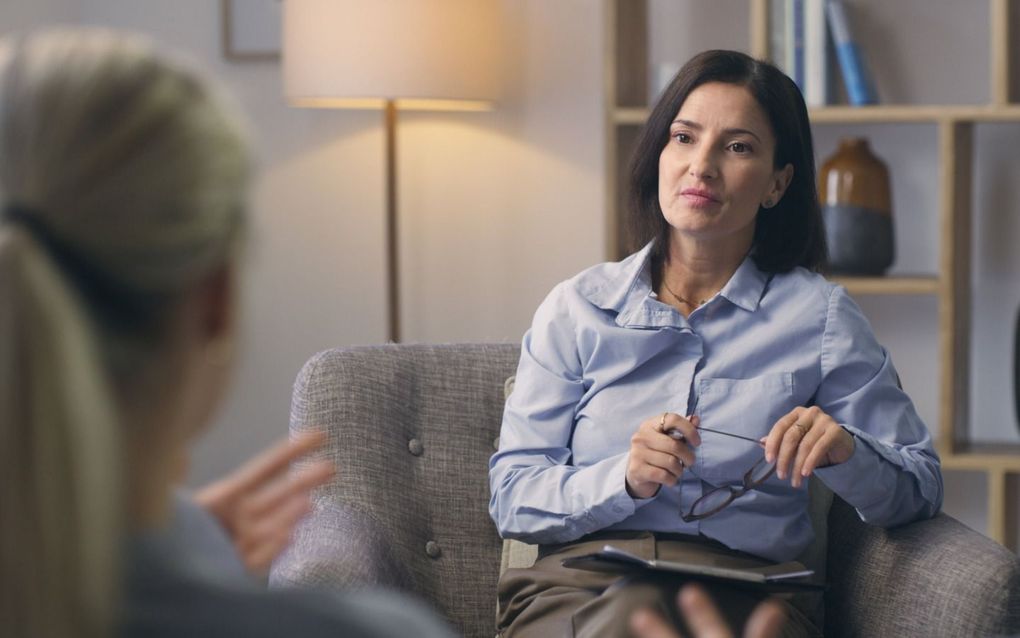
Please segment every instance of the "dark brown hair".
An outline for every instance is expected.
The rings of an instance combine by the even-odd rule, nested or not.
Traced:
[[[659,259],[670,228],[665,219],[658,200],[659,157],[669,138],[670,125],[684,102],[693,90],[705,83],[720,82],[744,86],[763,109],[770,123],[776,141],[774,165],[777,169],[791,163],[794,172],[791,182],[780,202],[771,209],[758,208],[751,255],[760,269],[769,273],[786,272],[800,265],[813,271],[822,268],[827,258],[824,228],[818,199],[812,137],[807,111],[801,92],[792,80],[771,64],[734,51],[711,50],[700,53],[687,62],[664,92],[652,111],[640,136],[632,158],[628,198],[628,220],[632,249],[636,250],[656,237],[661,238],[656,250]]]

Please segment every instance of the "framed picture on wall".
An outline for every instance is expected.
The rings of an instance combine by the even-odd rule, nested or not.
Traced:
[[[221,11],[223,56],[227,59],[235,61],[270,61],[279,59],[281,47],[282,5],[281,0],[221,0]]]

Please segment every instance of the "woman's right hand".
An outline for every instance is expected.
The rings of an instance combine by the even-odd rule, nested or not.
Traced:
[[[626,474],[626,489],[633,498],[649,498],[655,495],[662,485],[676,486],[686,466],[692,465],[696,461],[692,448],[701,445],[700,437],[696,427],[698,418],[694,415],[689,419],[674,413],[665,413],[648,419],[640,424],[632,438]],[[675,438],[667,433],[676,429],[684,438]]]
[[[319,430],[313,430],[290,439],[285,439],[260,454],[229,475],[195,492],[195,500],[218,520],[232,540],[241,559],[253,574],[261,576],[290,542],[292,534],[299,520],[311,509],[310,492],[329,481],[335,473],[334,463],[326,460],[311,462],[291,473],[291,464],[312,454],[324,445],[327,435]]]

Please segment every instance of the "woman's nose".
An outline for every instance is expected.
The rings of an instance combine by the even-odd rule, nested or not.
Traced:
[[[710,179],[716,177],[718,174],[717,160],[713,151],[708,148],[703,148],[694,152],[690,160],[689,168],[689,172],[691,176],[701,179]]]

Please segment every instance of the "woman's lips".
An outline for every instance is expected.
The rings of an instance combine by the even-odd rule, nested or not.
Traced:
[[[696,206],[707,206],[721,203],[719,197],[712,192],[707,190],[692,188],[688,188],[681,191],[681,195],[689,203]]]

